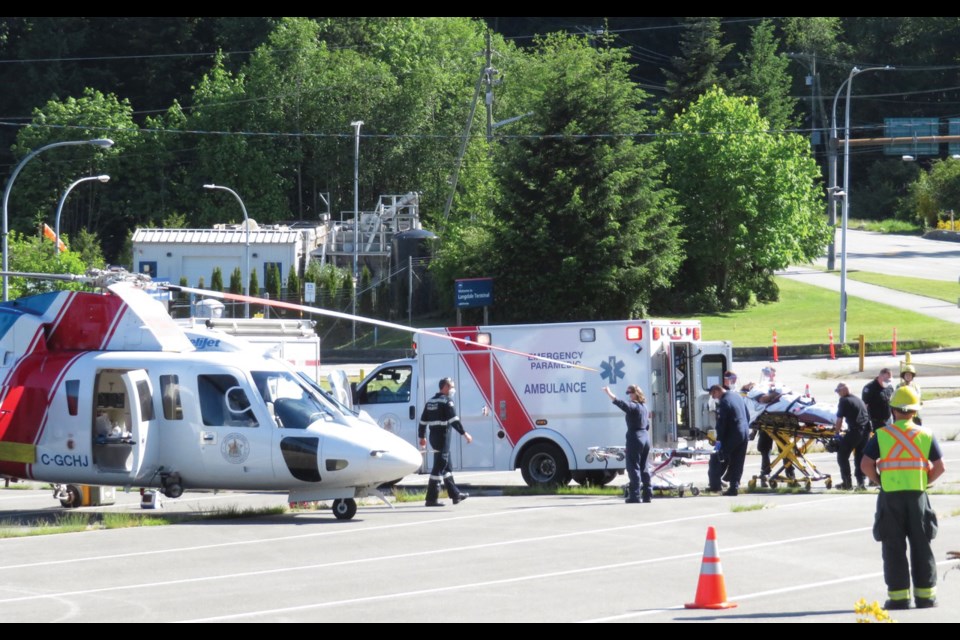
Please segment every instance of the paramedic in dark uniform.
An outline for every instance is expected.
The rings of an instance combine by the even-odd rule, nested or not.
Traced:
[[[912,421],[921,405],[919,395],[907,385],[896,390],[891,400],[894,423],[880,429],[865,447],[862,468],[865,475],[882,487],[877,500],[873,537],[882,543],[884,578],[888,591],[888,599],[884,605],[886,609],[901,610],[910,608],[911,575],[916,608],[936,607],[936,562],[930,544],[937,534],[937,519],[926,492],[927,486],[946,471],[937,438]],[[907,541],[911,549],[908,563]]]
[[[431,447],[434,451],[434,460],[428,483],[425,505],[429,507],[438,507],[446,504],[438,501],[440,483],[443,482],[453,503],[456,504],[468,498],[469,494],[461,492],[454,481],[450,461],[450,432],[452,428],[465,437],[468,444],[472,442],[472,436],[466,432],[460,422],[452,397],[455,393],[453,381],[449,378],[442,378],[439,383],[439,391],[426,404],[421,417],[418,430],[419,443],[422,450],[426,448],[426,430],[429,426],[429,439]]]
[[[728,470],[729,467],[726,458],[720,451],[715,451],[710,457],[708,463],[708,472],[709,486],[708,490],[718,493],[722,491],[722,487],[721,480],[729,483]],[[728,391],[736,388],[737,376],[733,371],[726,371],[723,375],[723,388]]]
[[[628,493],[625,502],[630,503],[651,502],[652,498],[652,490],[648,459],[650,447],[648,411],[645,405],[645,395],[638,385],[627,385],[626,391],[629,401],[620,400],[607,386],[602,389],[616,406],[624,412],[627,427],[626,438],[626,468],[629,479]]]
[[[722,495],[737,496],[744,465],[749,435],[749,418],[743,397],[736,390],[727,390],[718,384],[710,388],[710,396],[717,401],[716,454],[724,459],[727,469],[725,474],[729,482],[729,489]],[[709,465],[708,472],[711,490],[720,486],[720,475],[715,470],[720,468]]]
[[[863,452],[865,446],[871,435],[871,425],[867,407],[861,399],[851,394],[846,383],[840,382],[834,391],[840,395],[836,416],[835,431],[840,438],[839,445],[837,452],[837,458],[842,480],[841,489],[848,490],[853,489],[850,468],[850,454],[854,453],[854,467],[858,490],[865,489],[865,477],[861,469]],[[842,431],[845,422],[846,432]]]
[[[861,398],[867,407],[871,423],[872,431],[876,431],[886,425],[891,416],[890,405],[890,400],[894,392],[891,382],[893,376],[889,368],[882,368],[876,378],[863,387]]]

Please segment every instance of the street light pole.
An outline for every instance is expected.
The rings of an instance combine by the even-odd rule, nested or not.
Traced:
[[[106,148],[110,147],[115,143],[109,139],[93,139],[78,141],[63,141],[49,144],[28,153],[13,170],[5,188],[3,199],[3,213],[2,266],[4,273],[2,281],[3,301],[7,301],[9,297],[9,286],[7,273],[9,270],[9,248],[8,244],[9,228],[9,217],[8,212],[9,198],[13,183],[24,166],[34,157],[42,152],[53,148],[65,146],[90,145]]]
[[[98,181],[102,183],[107,183],[110,179],[110,175],[105,175],[92,176],[81,178],[70,184],[64,192],[58,204],[55,217],[55,239],[58,255],[61,251],[60,232],[60,222],[62,210],[67,197],[74,187],[84,182],[91,181]]]
[[[358,247],[360,238],[359,219],[358,198],[359,176],[359,145],[360,129],[364,122],[359,120],[350,123],[350,127],[354,127],[355,148],[354,169],[354,231],[353,254],[353,292],[352,315],[356,316],[357,312],[357,295],[359,274],[358,265]],[[354,318],[352,325],[352,340],[355,347],[356,341],[356,319]]]
[[[844,175],[842,216],[841,229],[841,280],[840,303],[840,343],[844,344],[846,340],[846,315],[847,310],[846,287],[846,242],[849,207],[849,154],[850,132],[850,118],[852,81],[855,76],[863,72],[879,70],[886,71],[895,69],[889,65],[882,67],[871,67],[863,69],[856,67],[852,68],[848,77],[847,82],[845,111],[844,150]]]
[[[213,190],[223,190],[233,195],[240,205],[244,216],[245,236],[245,272],[243,280],[243,292],[244,296],[249,296],[250,260],[250,228],[248,215],[244,204],[238,193],[227,187],[214,184],[204,184],[202,188]],[[249,319],[249,300],[244,300],[244,317]]]

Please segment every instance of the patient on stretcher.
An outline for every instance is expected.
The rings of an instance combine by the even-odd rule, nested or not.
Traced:
[[[749,383],[740,389],[745,398],[751,425],[762,413],[789,413],[795,415],[799,422],[829,425],[834,425],[836,421],[836,415],[833,407],[817,404],[812,397],[793,393],[790,389],[783,387],[774,387],[765,392],[753,383]]]

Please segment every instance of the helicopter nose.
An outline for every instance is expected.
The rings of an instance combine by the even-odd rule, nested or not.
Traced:
[[[382,434],[386,436],[381,443],[377,443],[377,447],[370,450],[371,462],[371,468],[376,470],[378,476],[383,473],[384,481],[397,480],[417,471],[422,463],[422,457],[419,450],[397,437],[387,433]]]

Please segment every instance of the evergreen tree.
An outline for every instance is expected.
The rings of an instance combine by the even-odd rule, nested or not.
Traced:
[[[211,279],[211,284],[210,288],[215,291],[223,292],[223,280],[222,271],[220,267],[214,267]]]
[[[367,317],[372,317],[374,313],[374,289],[372,281],[372,274],[365,264],[361,271],[359,292],[358,309],[358,314]]]
[[[499,178],[502,199],[494,209],[497,220],[490,236],[497,241],[489,246],[487,272],[495,277],[498,317],[511,321],[532,322],[640,317],[646,310],[653,290],[669,283],[680,262],[673,195],[661,183],[662,166],[651,145],[639,143],[634,137],[648,128],[646,116],[639,106],[646,96],[630,78],[625,51],[603,47],[595,49],[585,40],[567,36],[551,36],[542,41],[527,65],[513,71],[516,84],[526,92],[516,100],[533,115],[520,121],[524,133],[507,141]]]
[[[786,56],[777,52],[779,41],[775,36],[773,23],[765,20],[751,30],[751,49],[745,54],[740,54],[740,60],[743,66],[734,79],[738,94],[752,97],[756,99],[762,116],[768,120],[772,129],[778,131],[794,128],[797,124],[795,116],[796,100],[791,94],[792,79],[787,70],[790,62]]]
[[[243,290],[242,273],[240,268],[236,267],[231,274],[229,288],[229,292],[235,294],[242,294]]]
[[[301,301],[301,288],[300,281],[295,268],[291,268],[288,276],[287,285],[287,299],[299,304]]]
[[[664,122],[669,123],[674,115],[680,112],[713,86],[725,87],[729,81],[721,69],[722,62],[731,49],[733,44],[721,44],[722,33],[720,17],[690,17],[682,19],[686,26],[680,40],[681,55],[673,57],[671,61],[672,69],[662,69],[666,77],[666,96],[662,102]]]
[[[240,268],[236,267],[231,273],[229,287],[229,292],[235,294],[242,294],[243,290],[242,273]],[[238,317],[240,312],[237,310],[241,305],[235,302],[230,304],[231,310],[231,317]]]
[[[272,300],[279,300],[281,297],[281,290],[282,284],[280,272],[278,268],[275,264],[270,264],[267,269],[266,278],[266,288]]]
[[[255,297],[259,297],[260,295],[259,283],[258,278],[257,271],[255,268],[251,270],[249,282],[249,291],[248,295]],[[249,311],[252,316],[257,316],[259,313],[260,305],[255,305],[251,303],[249,306]]]

